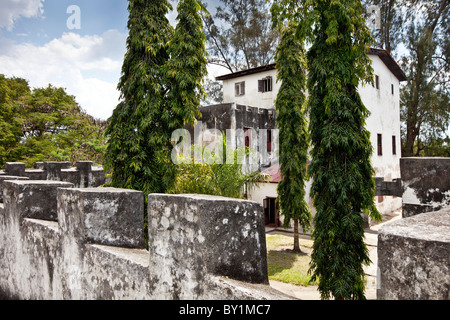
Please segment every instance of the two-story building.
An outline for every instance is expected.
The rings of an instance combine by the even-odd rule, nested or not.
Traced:
[[[359,85],[359,92],[363,102],[370,112],[367,122],[367,128],[370,132],[374,152],[371,159],[376,177],[381,177],[388,182],[400,177],[401,138],[400,133],[400,82],[405,81],[407,77],[396,62],[386,50],[378,49],[371,49],[369,55],[374,69],[375,85]],[[201,108],[202,119],[208,126],[223,131],[230,129],[276,129],[276,115],[274,103],[281,84],[277,80],[277,74],[276,63],[264,66],[220,76],[215,79],[223,82],[223,104]],[[249,192],[248,198],[263,204],[266,214],[266,223],[271,224],[279,224],[278,214],[275,202],[277,196],[276,187],[281,178],[278,164],[270,167],[270,163],[260,163],[260,170],[272,175],[272,182]],[[388,196],[379,196],[376,200],[379,211],[384,214],[389,213],[401,207],[401,199]],[[307,199],[313,212],[312,200]]]

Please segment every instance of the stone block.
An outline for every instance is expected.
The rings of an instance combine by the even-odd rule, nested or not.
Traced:
[[[67,188],[73,187],[73,184],[65,182],[53,181],[18,180],[16,181],[7,180],[3,182],[5,208],[6,208],[13,214],[17,214],[21,218],[29,218],[53,221],[57,221],[57,189],[62,187]]]
[[[93,162],[87,161],[79,161],[76,163],[76,167],[79,172],[80,178],[79,187],[81,188],[85,188],[92,187],[91,183],[92,181],[92,168]]]
[[[403,217],[407,217],[424,212],[437,211],[445,207],[450,205],[450,158],[438,157],[412,157],[410,158],[403,158],[400,160],[401,168],[401,175],[404,189],[403,198]]]
[[[10,162],[6,162],[4,168],[5,174],[11,176],[24,176],[25,172],[25,163],[16,162],[14,163]]]
[[[47,172],[47,180],[59,181],[63,180],[61,178],[61,170],[64,169],[68,169],[71,167],[70,162],[54,162],[50,161],[48,162],[44,162],[44,167]]]
[[[7,180],[26,180],[30,179],[28,177],[12,176],[0,176],[0,202],[3,202],[3,182]]]
[[[255,202],[221,197],[198,195],[173,195],[151,194],[148,203],[149,246],[151,277],[155,283],[157,297],[165,299],[199,299],[208,289],[208,276],[212,275],[229,277],[236,280],[254,283],[268,283],[264,219],[262,206]]]
[[[381,300],[445,300],[450,299],[450,207],[437,212],[424,213],[408,218],[401,219],[387,224],[380,229],[378,239],[378,267],[379,271],[377,297]]]
[[[129,248],[144,248],[143,232],[144,220],[144,198],[142,192],[126,189],[104,188],[76,188],[72,189],[58,189],[58,218],[62,232],[67,236],[75,238],[78,243],[91,243],[112,246],[119,246]]]

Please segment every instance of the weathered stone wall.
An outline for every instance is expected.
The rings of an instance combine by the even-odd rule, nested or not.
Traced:
[[[262,208],[258,204],[247,201],[203,196],[180,196],[150,195],[148,204],[150,241],[148,251],[144,248],[143,237],[144,198],[142,192],[130,190],[107,188],[74,188],[74,183],[57,181],[7,180],[3,182],[4,204],[0,204],[0,298],[29,299],[286,299],[290,298],[268,286],[264,228]]]
[[[403,189],[403,217],[408,217],[420,213],[433,211],[437,211],[445,207],[450,205],[450,158],[435,157],[433,158],[401,158],[401,173]]]
[[[377,297],[382,300],[421,300],[450,299],[450,206],[440,211],[420,214],[413,217],[406,218],[389,223],[382,227],[378,236],[378,267],[379,271]]]
[[[7,180],[7,179],[1,177],[6,177],[9,179],[12,177],[28,178],[30,180],[40,180],[63,181],[73,183],[75,187],[87,188],[88,187],[98,187],[106,183],[106,177],[102,167],[94,167],[93,162],[87,161],[78,161],[75,167],[71,167],[69,162],[41,162],[35,163],[35,169],[26,169],[25,164],[23,163],[6,163],[3,171],[0,171],[0,179]]]

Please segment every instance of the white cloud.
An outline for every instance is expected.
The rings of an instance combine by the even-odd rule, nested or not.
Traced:
[[[77,101],[83,109],[95,117],[105,119],[109,117],[118,102],[119,93],[116,88],[120,73],[125,47],[126,35],[114,30],[109,30],[101,35],[83,36],[73,33],[64,33],[60,38],[54,39],[42,46],[37,46],[29,43],[11,44],[8,49],[0,52],[0,64],[2,72],[6,75],[20,77],[30,80],[30,87],[45,87],[50,83],[56,86],[65,88],[68,93],[75,96]]]
[[[5,27],[10,31],[13,27],[15,21],[21,17],[29,18],[41,16],[44,12],[43,8],[43,4],[45,0],[2,0],[0,14],[0,29]]]

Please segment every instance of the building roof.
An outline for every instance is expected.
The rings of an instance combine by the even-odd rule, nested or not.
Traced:
[[[266,169],[261,172],[264,174],[266,174],[270,176],[270,178],[269,182],[272,183],[279,183],[282,179],[280,168],[280,164],[275,164]]]
[[[408,79],[407,78],[404,72],[394,59],[387,50],[382,49],[370,48],[369,53],[369,55],[377,55],[389,69],[398,79],[400,81],[405,81]]]
[[[387,50],[374,48],[370,48],[368,55],[377,55],[389,69],[398,79],[400,81],[406,81],[407,77],[401,68]],[[276,69],[276,63],[266,65],[257,67],[232,73],[216,77],[216,80],[221,80],[221,81],[240,77],[248,75],[257,73],[264,72]]]

